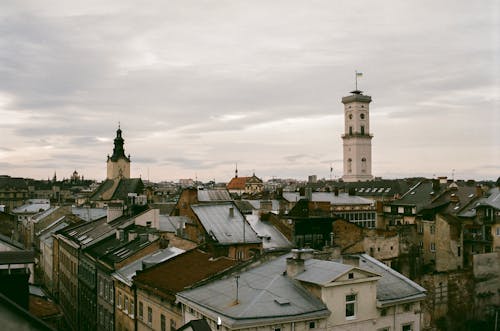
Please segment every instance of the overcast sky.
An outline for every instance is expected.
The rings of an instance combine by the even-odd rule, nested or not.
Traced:
[[[462,179],[496,179],[500,173],[500,3],[496,0],[474,1],[312,1],[220,1],[15,1],[0,2],[0,174],[36,178],[69,177],[75,169],[86,177],[101,180],[106,176],[106,155],[112,153],[112,143],[119,121],[123,132],[126,154],[131,153],[131,176],[158,181],[197,177],[201,180],[227,181],[233,176],[236,161],[241,176],[254,174],[265,179],[273,177],[306,179],[308,175],[329,178],[331,163],[335,179],[342,175],[343,96],[354,90],[354,70],[363,71],[358,87],[372,97],[370,113],[373,153],[373,175],[386,178],[447,176]]]

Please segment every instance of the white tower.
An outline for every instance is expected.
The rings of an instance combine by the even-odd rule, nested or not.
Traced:
[[[373,179],[371,167],[372,162],[371,149],[371,140],[374,136],[370,134],[369,123],[369,105],[372,100],[370,96],[363,95],[362,92],[356,89],[348,96],[341,98],[344,105],[345,125],[345,131],[342,136],[343,142],[343,180],[346,182],[367,181]]]

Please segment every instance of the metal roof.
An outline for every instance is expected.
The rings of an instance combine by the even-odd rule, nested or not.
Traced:
[[[218,280],[196,288],[178,293],[177,297],[179,301],[184,302],[189,301],[190,306],[196,307],[215,319],[219,316],[224,324],[233,328],[258,323],[268,319],[275,321],[284,320],[290,321],[307,318],[320,318],[329,316],[330,312],[326,305],[305,289],[297,282],[282,273],[286,268],[286,255],[246,271],[240,273],[238,279],[233,276]],[[238,300],[236,303],[236,280],[238,280]]]
[[[99,208],[79,207],[72,207],[72,213],[77,216],[86,221],[92,221],[98,219],[107,215],[107,212],[105,208]]]
[[[314,259],[309,259],[305,261],[305,271],[297,275],[295,279],[306,282],[321,285],[325,285],[331,282],[340,276],[353,269],[354,267],[350,265],[343,264],[331,261],[318,260]]]
[[[377,299],[383,306],[384,303],[389,304],[395,301],[399,301],[419,299],[423,299],[425,296],[426,290],[416,283],[379,261],[366,254],[360,254],[359,264],[360,268],[373,272],[382,276],[377,283]]]
[[[225,203],[192,205],[191,208],[201,222],[207,233],[213,237],[213,239],[222,244],[245,243],[260,243],[261,241],[255,232],[235,205],[231,202]],[[233,216],[230,216],[231,207],[233,210]]]
[[[358,196],[350,195],[346,193],[340,193],[336,196],[335,193],[319,192],[313,192],[311,201],[316,202],[329,202],[333,205],[361,205],[374,204],[374,201],[371,199],[365,198]],[[283,198],[290,202],[296,202],[305,197],[301,196],[298,192],[283,192]]]
[[[175,233],[178,229],[183,227],[184,224],[188,223],[192,223],[192,222],[188,217],[184,216],[170,216],[160,215],[159,218],[159,230],[165,232],[171,232]]]
[[[143,270],[143,263],[148,266],[148,267],[159,263],[167,260],[186,251],[175,247],[174,247],[170,247],[168,248],[156,251],[137,260],[131,263],[116,271],[113,275],[115,278],[128,285],[128,286],[132,286],[132,279],[136,274],[137,270]]]
[[[290,248],[293,246],[283,234],[272,225],[268,222],[261,221],[258,215],[247,215],[246,218],[248,222],[256,233],[257,233],[258,237],[262,238],[262,243],[264,250],[271,250],[285,248]]]
[[[198,190],[197,193],[197,197],[198,201],[202,202],[219,201],[231,201],[233,200],[227,190],[208,190],[202,189],[204,190]]]

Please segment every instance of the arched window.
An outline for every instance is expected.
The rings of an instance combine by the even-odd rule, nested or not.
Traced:
[[[364,174],[366,172],[367,162],[366,158],[364,156],[361,160],[361,170]]]
[[[347,169],[348,173],[351,173],[352,171],[352,160],[350,157],[347,162]]]
[[[362,125],[360,128],[361,134],[364,135],[365,133],[365,127]]]

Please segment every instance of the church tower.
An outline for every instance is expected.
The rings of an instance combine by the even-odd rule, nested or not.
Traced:
[[[124,140],[122,137],[122,131],[119,125],[117,132],[116,133],[116,137],[114,140],[114,146],[113,153],[111,157],[108,154],[107,163],[107,179],[126,178],[126,179],[130,178],[130,155],[127,157],[125,154],[123,144],[124,146]]]
[[[372,163],[371,140],[374,136],[370,134],[369,119],[369,105],[372,100],[370,96],[365,95],[360,91],[356,89],[348,96],[341,98],[344,105],[345,127],[345,131],[342,136],[343,142],[343,181],[348,182],[367,181],[373,179],[371,165]]]

